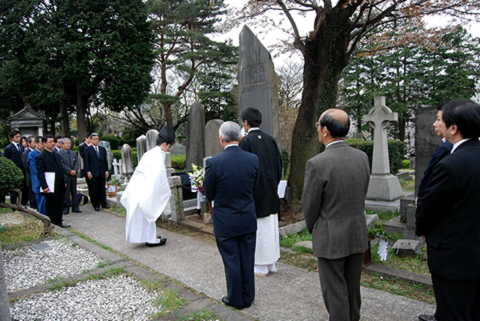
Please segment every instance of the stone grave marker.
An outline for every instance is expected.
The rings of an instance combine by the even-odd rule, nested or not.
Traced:
[[[435,119],[436,108],[431,106],[421,106],[416,110],[415,123],[415,195],[418,195],[418,188],[434,152],[442,140],[435,134],[432,126]]]
[[[372,165],[370,181],[367,194],[367,199],[378,201],[391,201],[398,200],[403,194],[398,178],[390,173],[390,169],[388,145],[388,139],[386,129],[390,121],[398,121],[398,114],[393,112],[385,105],[385,96],[375,97],[375,102],[374,106],[365,118],[365,120],[373,123],[374,129],[374,143]]]
[[[146,151],[148,151],[157,146],[157,141],[159,133],[156,129],[151,129],[147,131],[146,136]]]
[[[278,77],[276,75],[271,55],[254,34],[247,26],[244,26],[240,34],[240,39],[239,43],[240,49],[240,57],[238,81],[239,81],[239,98],[240,112],[247,108],[251,107],[259,109],[262,114],[262,120],[261,129],[275,138],[280,143],[279,127]]]
[[[205,127],[205,155],[206,157],[210,156],[214,156],[221,152],[222,148],[219,142],[219,127],[223,124],[223,120],[217,119],[213,119],[208,121]]]
[[[140,160],[145,152],[147,151],[146,146],[146,137],[145,135],[141,135],[136,139],[137,157],[138,162],[140,162]]]
[[[133,168],[131,156],[131,148],[128,144],[124,144],[121,149],[121,155],[122,159],[121,164],[121,168],[120,173],[124,176],[130,176],[133,172]]]
[[[402,257],[405,256],[414,256],[419,253],[420,250],[423,243],[424,242],[418,241],[420,240],[404,239],[398,239],[391,248],[396,252],[397,255]]]
[[[108,168],[111,173],[112,171],[113,154],[111,150],[110,143],[107,141],[103,141],[103,140],[99,142],[99,145],[105,148],[107,152],[107,156]]]
[[[185,155],[186,153],[186,146],[180,143],[175,143],[171,146],[170,151],[170,153],[173,155]]]
[[[187,170],[191,170],[192,166],[192,163],[200,166],[205,155],[205,112],[203,107],[200,103],[196,103],[192,105],[189,116],[188,127],[188,139],[186,155],[186,162],[185,166]]]

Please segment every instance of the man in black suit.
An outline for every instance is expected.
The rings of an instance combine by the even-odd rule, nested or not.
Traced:
[[[99,135],[96,133],[92,133],[89,137],[92,144],[85,150],[84,167],[86,175],[86,179],[90,181],[91,195],[91,201],[95,211],[99,211],[100,207],[109,208],[106,199],[106,190],[105,185],[109,175],[106,149],[99,145]]]
[[[416,216],[416,234],[426,237],[429,269],[431,273],[437,308],[435,319],[441,321],[461,320],[466,321],[476,321],[480,320],[478,309],[480,298],[480,207],[480,167],[478,163],[480,156],[480,105],[467,100],[458,100],[445,104],[442,108],[442,119],[445,124],[445,137],[453,146],[450,154],[445,157],[434,167],[431,177],[425,185],[418,200]]]
[[[21,132],[17,129],[13,129],[9,134],[10,144],[7,145],[4,150],[4,156],[14,162],[17,167],[20,168],[25,178],[25,169],[24,164],[22,160],[22,156],[24,149],[20,142],[21,140]],[[22,197],[21,204],[26,206],[28,199],[28,191],[24,183],[23,185],[22,190]],[[16,204],[17,202],[18,193],[12,192],[10,195],[10,200],[12,204]]]
[[[224,147],[224,151],[218,155],[207,160],[204,185],[207,199],[214,202],[213,215],[214,232],[218,248],[223,260],[225,270],[227,287],[227,295],[221,299],[224,304],[240,309],[248,307],[252,304],[255,296],[254,267],[256,232],[257,225],[255,212],[254,193],[255,185],[259,163],[256,155],[241,150],[238,145],[240,138],[240,126],[230,120],[221,125],[219,132],[220,144]]]
[[[280,257],[280,245],[278,219],[278,214],[280,210],[280,200],[278,194],[278,185],[281,179],[282,173],[282,161],[280,151],[274,138],[268,134],[259,129],[262,121],[262,114],[258,109],[252,108],[247,108],[241,114],[244,129],[248,132],[247,136],[242,139],[239,145],[243,150],[253,153],[259,158],[259,168],[254,196],[257,220],[257,230],[255,260],[255,274],[261,276],[265,276],[272,272],[277,272],[276,263]]]
[[[42,139],[45,148],[37,158],[36,162],[38,173],[38,177],[42,191],[45,195],[46,201],[46,213],[53,224],[65,228],[70,227],[70,225],[63,224],[63,208],[65,193],[65,181],[64,179],[65,171],[61,157],[58,153],[54,152],[55,143],[53,136],[47,136]],[[49,188],[46,177],[46,173],[55,173],[53,191]]]
[[[92,196],[93,188],[90,180],[87,178],[85,170],[85,159],[86,161],[85,155],[86,151],[91,145],[90,139],[88,135],[87,137],[84,138],[83,142],[79,144],[79,152],[80,160],[79,158],[80,164],[80,177],[86,178],[85,179],[85,181],[87,185],[89,198],[92,199]]]

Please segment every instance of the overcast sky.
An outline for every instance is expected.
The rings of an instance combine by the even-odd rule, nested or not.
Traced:
[[[272,50],[274,45],[277,44],[283,40],[288,40],[290,36],[278,29],[268,30],[252,24],[247,24],[265,46],[271,50]],[[312,30],[314,16],[312,13],[311,15],[295,19],[301,35],[305,35]],[[433,27],[439,27],[447,25],[449,22],[449,18],[444,16],[435,16],[426,18],[427,25]],[[217,38],[224,39],[231,39],[235,45],[238,45],[239,34],[241,29],[241,25],[226,34],[220,35]],[[300,60],[299,53],[294,53],[294,55],[282,55],[278,57],[274,57],[274,63],[277,68],[289,59]],[[480,37],[480,24],[476,23],[465,26],[475,37]],[[284,15],[280,13],[270,15],[279,23],[283,23],[287,27],[289,26],[287,20]],[[247,1],[239,0],[225,0],[225,3],[229,6],[236,8],[240,7]]]

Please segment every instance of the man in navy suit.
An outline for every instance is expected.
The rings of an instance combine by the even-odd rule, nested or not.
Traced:
[[[9,138],[11,143],[6,146],[4,150],[4,156],[14,162],[17,167],[21,169],[21,170],[25,177],[25,169],[24,164],[22,159],[22,155],[24,151],[22,144],[20,143],[21,139],[21,132],[17,129],[13,129],[9,134]],[[22,188],[22,202],[21,200],[22,205],[26,205],[28,200],[28,191],[24,185]],[[15,191],[10,194],[10,199],[12,204],[16,204],[18,195]]]
[[[238,146],[240,138],[240,126],[234,122],[228,121],[221,125],[219,132],[220,144],[224,147],[224,151],[218,155],[207,160],[204,185],[207,199],[214,202],[213,215],[214,232],[218,248],[222,257],[225,269],[227,288],[227,295],[221,299],[224,304],[240,309],[247,308],[252,304],[255,295],[254,268],[256,234],[257,224],[254,197],[254,192],[259,164],[257,156],[242,150]]]
[[[99,145],[99,136],[97,133],[93,133],[89,136],[92,145],[85,149],[85,157],[84,170],[86,175],[86,179],[90,181],[90,187],[92,188],[91,197],[91,201],[95,211],[99,211],[101,206],[104,208],[109,208],[106,199],[106,190],[105,185],[109,175],[106,149]]]
[[[480,209],[480,168],[477,163],[480,158],[480,105],[468,100],[456,100],[442,106],[442,120],[445,126],[445,137],[453,146],[449,154],[440,161],[434,168],[418,199],[416,215],[416,235],[425,236],[427,244],[428,264],[431,273],[437,308],[434,318],[440,321],[460,320],[465,321],[480,321],[480,315],[478,305],[480,301]]]

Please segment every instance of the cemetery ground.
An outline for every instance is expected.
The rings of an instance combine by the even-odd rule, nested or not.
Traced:
[[[13,320],[63,321],[70,320],[173,320],[195,321],[226,320],[249,320],[238,313],[225,307],[221,304],[185,287],[176,281],[132,261],[127,257],[102,244],[78,232],[76,234],[57,229],[48,237],[42,238],[42,225],[39,221],[24,214],[7,209],[0,209],[0,237],[1,253],[10,301],[10,308]]]

